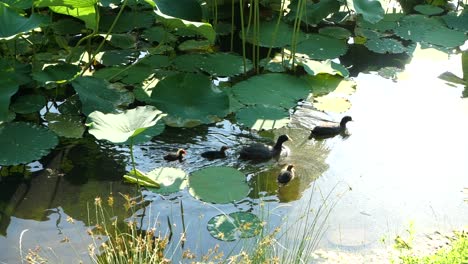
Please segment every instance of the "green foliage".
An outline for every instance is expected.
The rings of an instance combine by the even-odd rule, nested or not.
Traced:
[[[15,37],[19,34],[28,32],[32,30],[41,26],[47,25],[49,22],[49,18],[45,16],[39,15],[34,13],[28,18],[26,18],[5,4],[0,2],[0,39],[7,39]]]
[[[217,203],[222,204],[240,200],[247,196],[249,189],[244,174],[233,168],[227,167],[209,167],[196,171],[189,176],[189,193],[196,198],[206,202]]]
[[[156,193],[163,194],[169,194],[177,192],[187,187],[187,174],[183,170],[176,168],[167,167],[163,167],[152,170],[146,175],[151,179],[159,183],[159,188],[150,188],[151,191]]]
[[[46,128],[31,123],[19,122],[13,122],[0,125],[0,145],[2,146],[2,150],[0,153],[0,165],[10,165],[25,164],[38,159],[46,155],[58,144],[58,140],[57,136]]]
[[[333,59],[345,54],[347,50],[347,45],[345,41],[338,39],[325,36],[318,34],[309,34],[304,37],[306,40],[300,41],[297,45],[297,52],[308,55],[309,58],[322,60],[327,59]],[[322,48],[326,46],[328,48]]]
[[[354,7],[356,11],[357,14],[361,14],[365,20],[371,23],[375,23],[380,21],[384,16],[384,11],[382,7],[380,2],[376,0],[353,0]]]
[[[441,8],[436,6],[430,5],[417,5],[414,7],[414,11],[415,10],[422,14],[427,15],[434,15],[442,13],[444,10]]]
[[[77,66],[72,64],[61,63],[54,65],[50,65],[41,70],[42,71],[33,72],[32,75],[35,80],[43,84],[54,83],[58,83],[58,84],[66,82],[70,80],[76,76],[81,70],[81,68]]]
[[[12,96],[18,91],[19,85],[17,82],[11,79],[5,78],[1,78],[0,81],[0,88],[1,86],[0,93],[0,123],[14,119],[14,115],[9,109],[11,96]]]
[[[49,112],[44,117],[48,122],[48,128],[54,132],[58,135],[62,137],[69,138],[81,138],[85,131],[85,127],[82,119],[79,115],[75,115],[59,114]]]
[[[290,121],[289,116],[289,112],[283,108],[273,107],[275,106],[256,105],[252,105],[241,109],[236,112],[236,116],[237,122],[253,130],[258,130],[256,131],[275,129],[283,127],[287,125]]]
[[[19,97],[11,104],[10,109],[16,113],[25,114],[33,113],[38,111],[45,107],[46,101],[45,97],[41,95],[35,94],[32,94],[28,95],[24,95]]]

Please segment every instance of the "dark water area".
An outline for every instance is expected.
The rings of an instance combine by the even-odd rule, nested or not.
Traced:
[[[211,237],[206,228],[208,220],[219,214],[246,211],[255,213],[267,222],[270,230],[302,215],[305,207],[310,201],[316,208],[325,202],[336,203],[327,219],[319,248],[365,254],[371,249],[388,247],[379,241],[384,237],[392,237],[402,233],[411,221],[415,223],[417,232],[457,229],[468,223],[468,209],[462,189],[468,185],[468,138],[468,102],[461,97],[463,87],[452,87],[437,78],[438,72],[429,72],[424,64],[408,67],[412,77],[396,82],[383,78],[374,73],[357,75],[357,90],[347,98],[353,106],[344,113],[323,113],[313,110],[306,104],[298,108],[289,127],[270,132],[252,133],[227,120],[208,126],[201,126],[189,129],[169,128],[149,142],[134,147],[137,169],[146,172],[164,166],[176,167],[190,173],[209,166],[227,166],[235,168],[245,174],[251,191],[246,198],[230,204],[212,204],[201,202],[190,195],[187,189],[170,195],[160,195],[145,190],[143,194],[148,204],[133,214],[143,230],[154,226],[163,233],[168,232],[170,223],[173,233],[172,241],[178,242],[185,226],[187,239],[182,250],[179,243],[171,243],[165,254],[176,262],[180,251],[189,249],[199,256],[219,244],[222,251],[238,250],[249,245],[249,238],[236,242],[223,242]],[[28,250],[40,245],[51,262],[90,262],[87,246],[93,242],[86,231],[93,222],[95,196],[106,200],[110,194],[116,198],[114,214],[124,219],[132,216],[124,209],[124,200],[120,194],[138,195],[134,185],[122,183],[122,175],[131,169],[128,147],[98,142],[91,136],[78,142],[64,144],[49,156],[19,172],[20,176],[26,175],[31,180],[23,181],[13,175],[3,177],[0,183],[2,212],[0,222],[0,263],[18,263]],[[245,145],[255,142],[269,142],[285,132],[294,140],[284,143],[290,150],[290,156],[264,163],[253,163],[238,160],[238,152]],[[323,140],[309,139],[310,128],[320,120],[338,120],[344,115],[351,115],[354,120],[349,126],[349,137],[340,136]],[[275,180],[281,168],[289,162],[295,165],[297,177],[287,185],[280,187]],[[209,161],[199,155],[206,150],[217,150],[224,145],[230,146],[226,159]],[[188,153],[184,162],[168,162],[163,160],[163,154],[183,147]],[[452,62],[438,62],[443,70]],[[416,69],[426,69],[420,75]]]

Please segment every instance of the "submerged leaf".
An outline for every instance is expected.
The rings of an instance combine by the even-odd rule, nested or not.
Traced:
[[[44,96],[37,94],[32,94],[30,95],[24,95],[19,97],[12,103],[10,109],[17,113],[24,114],[26,114],[36,112],[45,107],[46,102],[46,98]]]
[[[256,215],[249,212],[235,212],[228,215],[222,214],[216,216],[212,218],[208,221],[207,228],[210,234],[215,238],[224,241],[232,241],[236,240],[240,238],[248,238],[253,237],[261,233],[262,227],[262,222]]]
[[[2,151],[0,151],[0,165],[10,165],[25,164],[38,159],[48,154],[52,148],[54,148],[58,143],[58,139],[56,135],[45,127],[39,126],[31,123],[19,122],[15,122],[13,123],[8,123],[0,125],[0,146],[2,146]]]

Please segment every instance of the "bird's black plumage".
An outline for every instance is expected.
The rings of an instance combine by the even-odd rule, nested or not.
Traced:
[[[338,124],[334,125],[326,126],[316,126],[311,132],[310,138],[311,137],[332,137],[341,133],[344,133],[346,130],[346,123],[353,120],[350,116],[344,116],[341,121],[339,125]]]
[[[273,146],[266,145],[261,143],[255,143],[241,149],[239,157],[240,159],[249,160],[256,160],[258,161],[267,160],[280,155],[283,149],[282,144],[287,141],[291,139],[286,135],[281,135],[277,140],[276,144]]]
[[[222,146],[219,151],[207,151],[202,153],[201,156],[208,159],[212,160],[213,159],[221,159],[226,157],[226,155],[225,151],[230,148],[226,146]]]
[[[290,164],[288,166],[287,164],[280,173],[277,178],[278,183],[285,184],[292,180],[295,176],[295,174],[294,165]]]
[[[179,149],[178,151],[174,153],[174,152],[166,154],[164,157],[164,160],[169,161],[175,161],[177,160],[182,161],[184,157],[184,156],[187,152],[183,149]]]

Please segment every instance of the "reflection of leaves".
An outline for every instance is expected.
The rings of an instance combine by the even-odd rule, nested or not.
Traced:
[[[251,213],[247,212],[235,212],[228,215],[224,214],[218,215],[212,218],[208,221],[207,228],[209,232],[213,237],[223,241],[232,241],[241,238],[248,238],[253,237],[257,235],[261,232],[262,227],[262,223],[260,219],[255,215]]]
[[[189,178],[189,191],[192,196],[203,201],[222,204],[240,200],[247,196],[249,189],[244,174],[233,168],[227,167],[211,167],[199,170],[191,174]]]
[[[0,125],[0,146],[2,146],[2,151],[0,151],[0,165],[11,165],[24,164],[38,159],[48,154],[52,148],[54,148],[58,143],[58,139],[56,135],[46,128],[29,123],[21,122],[14,122]]]

